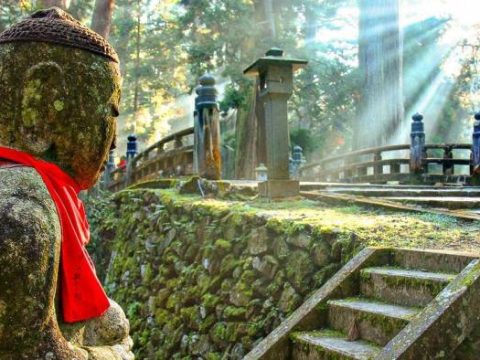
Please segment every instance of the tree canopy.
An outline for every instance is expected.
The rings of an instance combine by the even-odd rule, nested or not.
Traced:
[[[308,158],[318,158],[336,151],[348,150],[352,148],[355,124],[358,119],[358,107],[364,88],[362,70],[359,66],[359,3],[349,0],[220,0],[216,1],[162,0],[84,0],[5,0],[0,6],[0,30],[37,8],[57,3],[83,22],[107,36],[119,53],[123,77],[122,102],[118,133],[120,148],[127,133],[135,132],[144,146],[158,139],[170,131],[191,125],[194,90],[201,75],[209,71],[218,79],[222,112],[236,111],[237,127],[250,126],[247,119],[252,117],[253,81],[243,76],[242,70],[272,46],[281,47],[288,55],[309,60],[309,66],[296,76],[294,93],[289,106],[292,141],[305,148]],[[401,24],[403,69],[400,76],[404,86],[400,99],[405,107],[405,115],[386,141],[405,141],[398,129],[408,129],[409,117],[416,111],[426,111],[426,124],[432,118],[429,135],[456,141],[466,133],[467,120],[473,109],[468,99],[475,76],[478,44],[476,32],[464,46],[445,46],[441,41],[454,25],[451,17],[433,14],[410,23]],[[460,70],[455,74],[448,74],[442,69],[459,49],[463,49],[458,60]],[[235,149],[235,142],[248,141],[231,129],[224,134],[224,142]],[[413,5],[414,0],[403,0],[399,6],[407,7]],[[439,96],[429,97],[428,93],[439,91]]]

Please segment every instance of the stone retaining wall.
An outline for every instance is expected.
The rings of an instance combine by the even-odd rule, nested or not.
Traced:
[[[117,193],[111,202],[103,204],[92,221],[94,246],[99,274],[106,277],[105,283],[108,293],[123,306],[131,323],[131,333],[135,344],[134,349],[139,359],[221,359],[227,353],[231,359],[241,359],[259,340],[270,332],[302,302],[304,298],[330,278],[361,245],[352,232],[326,227],[313,227],[297,222],[270,217],[249,210],[248,206],[233,206],[213,200],[199,201],[193,197],[177,195],[174,190],[145,190],[139,189]]]

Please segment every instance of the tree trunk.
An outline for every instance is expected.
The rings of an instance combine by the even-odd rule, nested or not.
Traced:
[[[357,109],[357,120],[355,124],[354,145],[356,149],[387,144],[391,136],[404,118],[404,109],[402,75],[403,66],[402,59],[403,46],[399,25],[399,0],[360,0],[359,47],[359,65],[362,83],[361,88],[361,94]]]
[[[67,0],[38,0],[38,6],[41,8],[49,8],[54,6],[59,7],[65,10],[66,10],[67,6]]]
[[[244,108],[240,108],[238,114],[236,128],[235,176],[238,179],[255,179],[255,169],[259,164],[259,162],[266,162],[265,144],[264,117],[263,103],[259,100],[258,86],[257,82],[254,87],[250,89],[245,88],[245,91],[251,91],[249,103]],[[276,38],[275,14],[272,0],[255,0],[254,5],[257,25],[263,30],[259,34],[260,38],[255,38],[253,43],[249,46],[256,47],[257,43],[263,43],[268,48],[274,46]]]
[[[136,45],[135,58],[135,69],[134,74],[135,78],[134,83],[134,96],[133,100],[134,122],[134,134],[137,126],[138,114],[139,110],[140,84],[140,60],[141,38],[141,0],[137,0],[137,8],[136,31]]]
[[[245,91],[249,91],[249,108],[239,108],[238,112],[235,138],[236,136],[235,167],[235,179],[255,179],[256,155],[257,131],[257,120],[255,115],[256,101],[256,90],[253,88],[249,90],[245,87]]]
[[[115,3],[115,0],[96,0],[92,20],[91,28],[106,39],[108,39],[109,34],[111,25],[113,11]]]
[[[263,0],[264,9],[265,13],[265,21],[267,25],[267,32],[266,32],[269,39],[273,42],[275,41],[276,37],[276,29],[275,18],[272,0]]]

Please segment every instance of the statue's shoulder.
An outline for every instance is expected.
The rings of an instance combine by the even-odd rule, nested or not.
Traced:
[[[32,222],[39,223],[46,226],[55,234],[60,233],[59,221],[55,205],[41,177],[34,168],[18,165],[7,165],[5,166],[0,166],[0,219],[6,219],[15,220],[16,224],[32,225]]]

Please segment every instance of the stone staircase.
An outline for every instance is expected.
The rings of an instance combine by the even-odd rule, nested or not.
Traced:
[[[478,302],[480,291],[480,264],[478,258],[466,255],[396,249],[366,249],[353,259],[274,331],[246,356],[246,360],[261,359],[339,360],[348,359],[390,359],[465,359],[455,355],[455,351],[465,340],[475,327],[480,326],[480,309]]]

